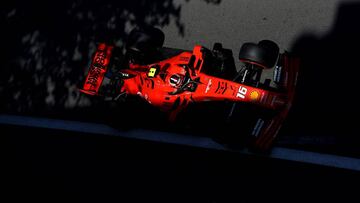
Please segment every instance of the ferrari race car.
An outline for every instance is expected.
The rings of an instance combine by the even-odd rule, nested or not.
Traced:
[[[131,31],[127,40],[124,54],[115,47],[104,43],[99,44],[93,58],[84,83],[80,91],[89,95],[95,95],[114,100],[123,100],[128,95],[137,96],[152,106],[167,114],[170,121],[175,121],[179,114],[193,104],[201,105],[210,102],[223,102],[227,107],[225,120],[232,119],[238,130],[234,133],[236,137],[247,137],[247,142],[252,148],[264,150],[269,149],[288,114],[293,100],[299,67],[299,60],[288,53],[280,53],[278,45],[271,40],[263,40],[258,43],[244,43],[240,49],[239,55],[240,67],[236,68],[231,50],[223,48],[221,43],[215,43],[212,50],[199,45],[194,46],[191,51],[172,49],[162,47],[165,39],[164,34],[158,28],[136,28]],[[264,77],[263,71],[273,76],[273,80]],[[208,118],[212,116],[210,111],[204,113]],[[247,127],[239,127],[244,123]]]

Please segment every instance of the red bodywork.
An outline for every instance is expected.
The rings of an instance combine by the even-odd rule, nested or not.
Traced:
[[[293,97],[299,65],[298,59],[289,57],[287,54],[281,54],[280,58],[283,70],[282,91],[271,91],[246,85],[239,83],[205,74],[202,70],[205,64],[205,60],[202,50],[202,46],[195,46],[192,52],[185,51],[173,57],[148,65],[129,64],[129,68],[121,70],[121,73],[133,76],[123,80],[123,84],[119,92],[134,95],[138,95],[152,105],[157,107],[163,111],[169,113],[170,119],[175,119],[177,113],[187,107],[190,102],[221,101],[244,102],[253,104],[263,108],[279,111],[276,117],[267,121],[263,121],[257,133],[256,145],[262,148],[268,148],[281,126],[288,113]],[[92,62],[91,66],[82,90],[81,91],[87,94],[96,95],[98,92],[105,74],[111,53],[112,47],[104,44],[100,44]],[[190,79],[197,82],[191,84],[188,91],[177,92],[180,86],[183,85],[188,70]],[[189,64],[192,56],[195,59],[193,64],[193,69],[189,70],[184,67]]]
[[[111,55],[113,48],[113,46],[108,46],[105,44],[101,43],[98,47],[96,52],[91,63],[91,66],[88,73],[84,84],[83,89],[79,90],[84,93],[92,95],[96,95],[98,92],[101,85],[109,64]]]

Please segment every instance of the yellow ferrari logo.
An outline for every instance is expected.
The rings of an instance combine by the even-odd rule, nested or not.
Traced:
[[[148,73],[148,77],[154,77],[156,73],[156,70],[158,69],[154,68],[150,68],[149,72]]]

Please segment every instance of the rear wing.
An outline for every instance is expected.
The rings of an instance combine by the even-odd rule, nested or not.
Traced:
[[[100,87],[102,83],[110,61],[111,53],[112,55],[113,46],[106,45],[105,43],[100,43],[98,46],[96,51],[92,59],[87,76],[82,88],[80,91],[86,94],[93,95],[97,95]]]

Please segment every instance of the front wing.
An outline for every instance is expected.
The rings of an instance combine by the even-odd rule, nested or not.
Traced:
[[[299,58],[292,56],[286,52],[283,54],[281,54],[277,65],[275,69],[276,71],[275,76],[279,87],[283,89],[286,93],[287,101],[284,107],[276,114],[272,118],[268,119],[259,118],[255,124],[251,133],[253,137],[252,147],[259,150],[264,151],[268,150],[271,146],[286,118],[293,103],[297,82],[300,64]]]

